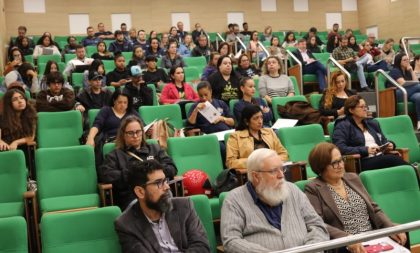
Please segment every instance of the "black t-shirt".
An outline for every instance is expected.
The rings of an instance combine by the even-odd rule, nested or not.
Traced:
[[[237,99],[238,97],[239,84],[239,80],[236,74],[236,73],[231,74],[229,80],[225,80],[221,74],[219,73],[221,72],[217,72],[215,73],[214,73],[208,77],[208,81],[210,82],[213,92],[213,98],[220,99],[227,103],[228,104],[231,99]]]
[[[112,82],[117,82],[121,80],[122,79],[126,79],[131,78],[130,71],[126,68],[122,71],[121,71],[116,68],[113,71],[109,72],[106,76],[106,85],[109,86],[110,86]]]
[[[93,59],[108,60],[114,60],[114,57],[111,55],[107,55],[103,56],[101,55],[97,52],[93,54],[92,53],[92,57]]]
[[[92,92],[91,95],[92,99],[92,103],[94,106],[94,108],[101,108],[103,105],[103,101],[101,93],[97,94],[96,94]]]
[[[147,85],[151,83],[156,84],[160,81],[162,81],[166,83],[169,82],[168,76],[167,76],[166,72],[162,69],[157,69],[155,72],[145,71],[143,77],[143,79]]]
[[[178,92],[179,96],[180,99],[184,99],[185,97],[184,86],[180,87],[179,87],[175,85],[176,88]]]

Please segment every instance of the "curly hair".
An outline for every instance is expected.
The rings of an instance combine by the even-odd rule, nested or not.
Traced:
[[[332,75],[329,87],[327,89],[325,95],[325,100],[324,107],[327,109],[331,109],[334,95],[336,95],[337,91],[336,81],[338,77],[343,75],[345,77],[346,81],[347,82],[348,82],[348,78],[344,73],[340,71],[337,71],[332,74]]]

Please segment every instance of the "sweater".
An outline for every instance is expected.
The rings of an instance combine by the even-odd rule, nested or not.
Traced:
[[[329,240],[329,236],[325,224],[315,211],[306,196],[293,183],[285,182],[284,186],[290,193],[282,205],[281,230],[274,227],[269,223],[263,213],[255,203],[245,184],[229,192],[224,201],[221,213],[221,236],[225,252],[236,253],[255,253],[275,251]]]
[[[294,89],[293,84],[291,80],[288,76],[282,74],[278,77],[272,77],[268,75],[264,75],[260,77],[259,82],[259,89],[260,97],[264,98],[267,95],[271,97],[285,97],[290,93],[295,93]]]

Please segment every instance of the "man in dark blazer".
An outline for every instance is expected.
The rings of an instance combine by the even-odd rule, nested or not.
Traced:
[[[298,42],[298,49],[293,52],[293,53],[298,59],[302,64],[302,70],[303,74],[314,74],[318,77],[317,78],[319,85],[319,87],[321,92],[325,89],[327,88],[326,81],[327,71],[324,65],[318,61],[317,61],[313,55],[306,47],[306,40],[304,39],[299,39]]]
[[[115,222],[115,228],[118,235],[123,253],[154,252],[192,252],[203,253],[210,252],[209,244],[205,230],[194,209],[191,201],[187,198],[172,198],[169,186],[161,165],[156,160],[149,160],[145,161],[134,161],[129,166],[129,174],[128,181],[138,200],[131,204]]]

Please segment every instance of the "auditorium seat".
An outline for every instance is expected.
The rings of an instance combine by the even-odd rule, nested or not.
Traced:
[[[37,64],[43,63],[47,63],[50,60],[52,60],[56,62],[61,62],[61,55],[57,55],[53,54],[54,55],[39,55],[37,59]]]
[[[28,238],[27,227],[25,219],[22,217],[14,216],[16,217],[0,218],[0,252],[9,253],[28,253]]]
[[[211,210],[209,198],[205,195],[192,195],[194,196],[190,196],[190,197],[193,202],[194,208],[204,227],[207,233],[207,237],[209,241],[210,247],[212,253],[217,253],[217,245],[216,236],[212,219],[212,212]]]
[[[274,118],[274,123],[278,118],[279,120],[280,116],[277,107],[278,109],[278,105],[285,106],[286,103],[292,101],[302,101],[307,102],[307,100],[305,96],[301,95],[296,95],[298,96],[286,97],[273,97],[272,100],[272,107]]]
[[[174,126],[175,128],[180,129],[184,126],[183,125],[181,110],[180,106],[177,104],[167,104],[169,105],[151,106],[142,106],[139,108],[139,112],[140,116],[143,120],[146,125],[151,123],[155,120],[166,119],[168,119],[168,122]]]

